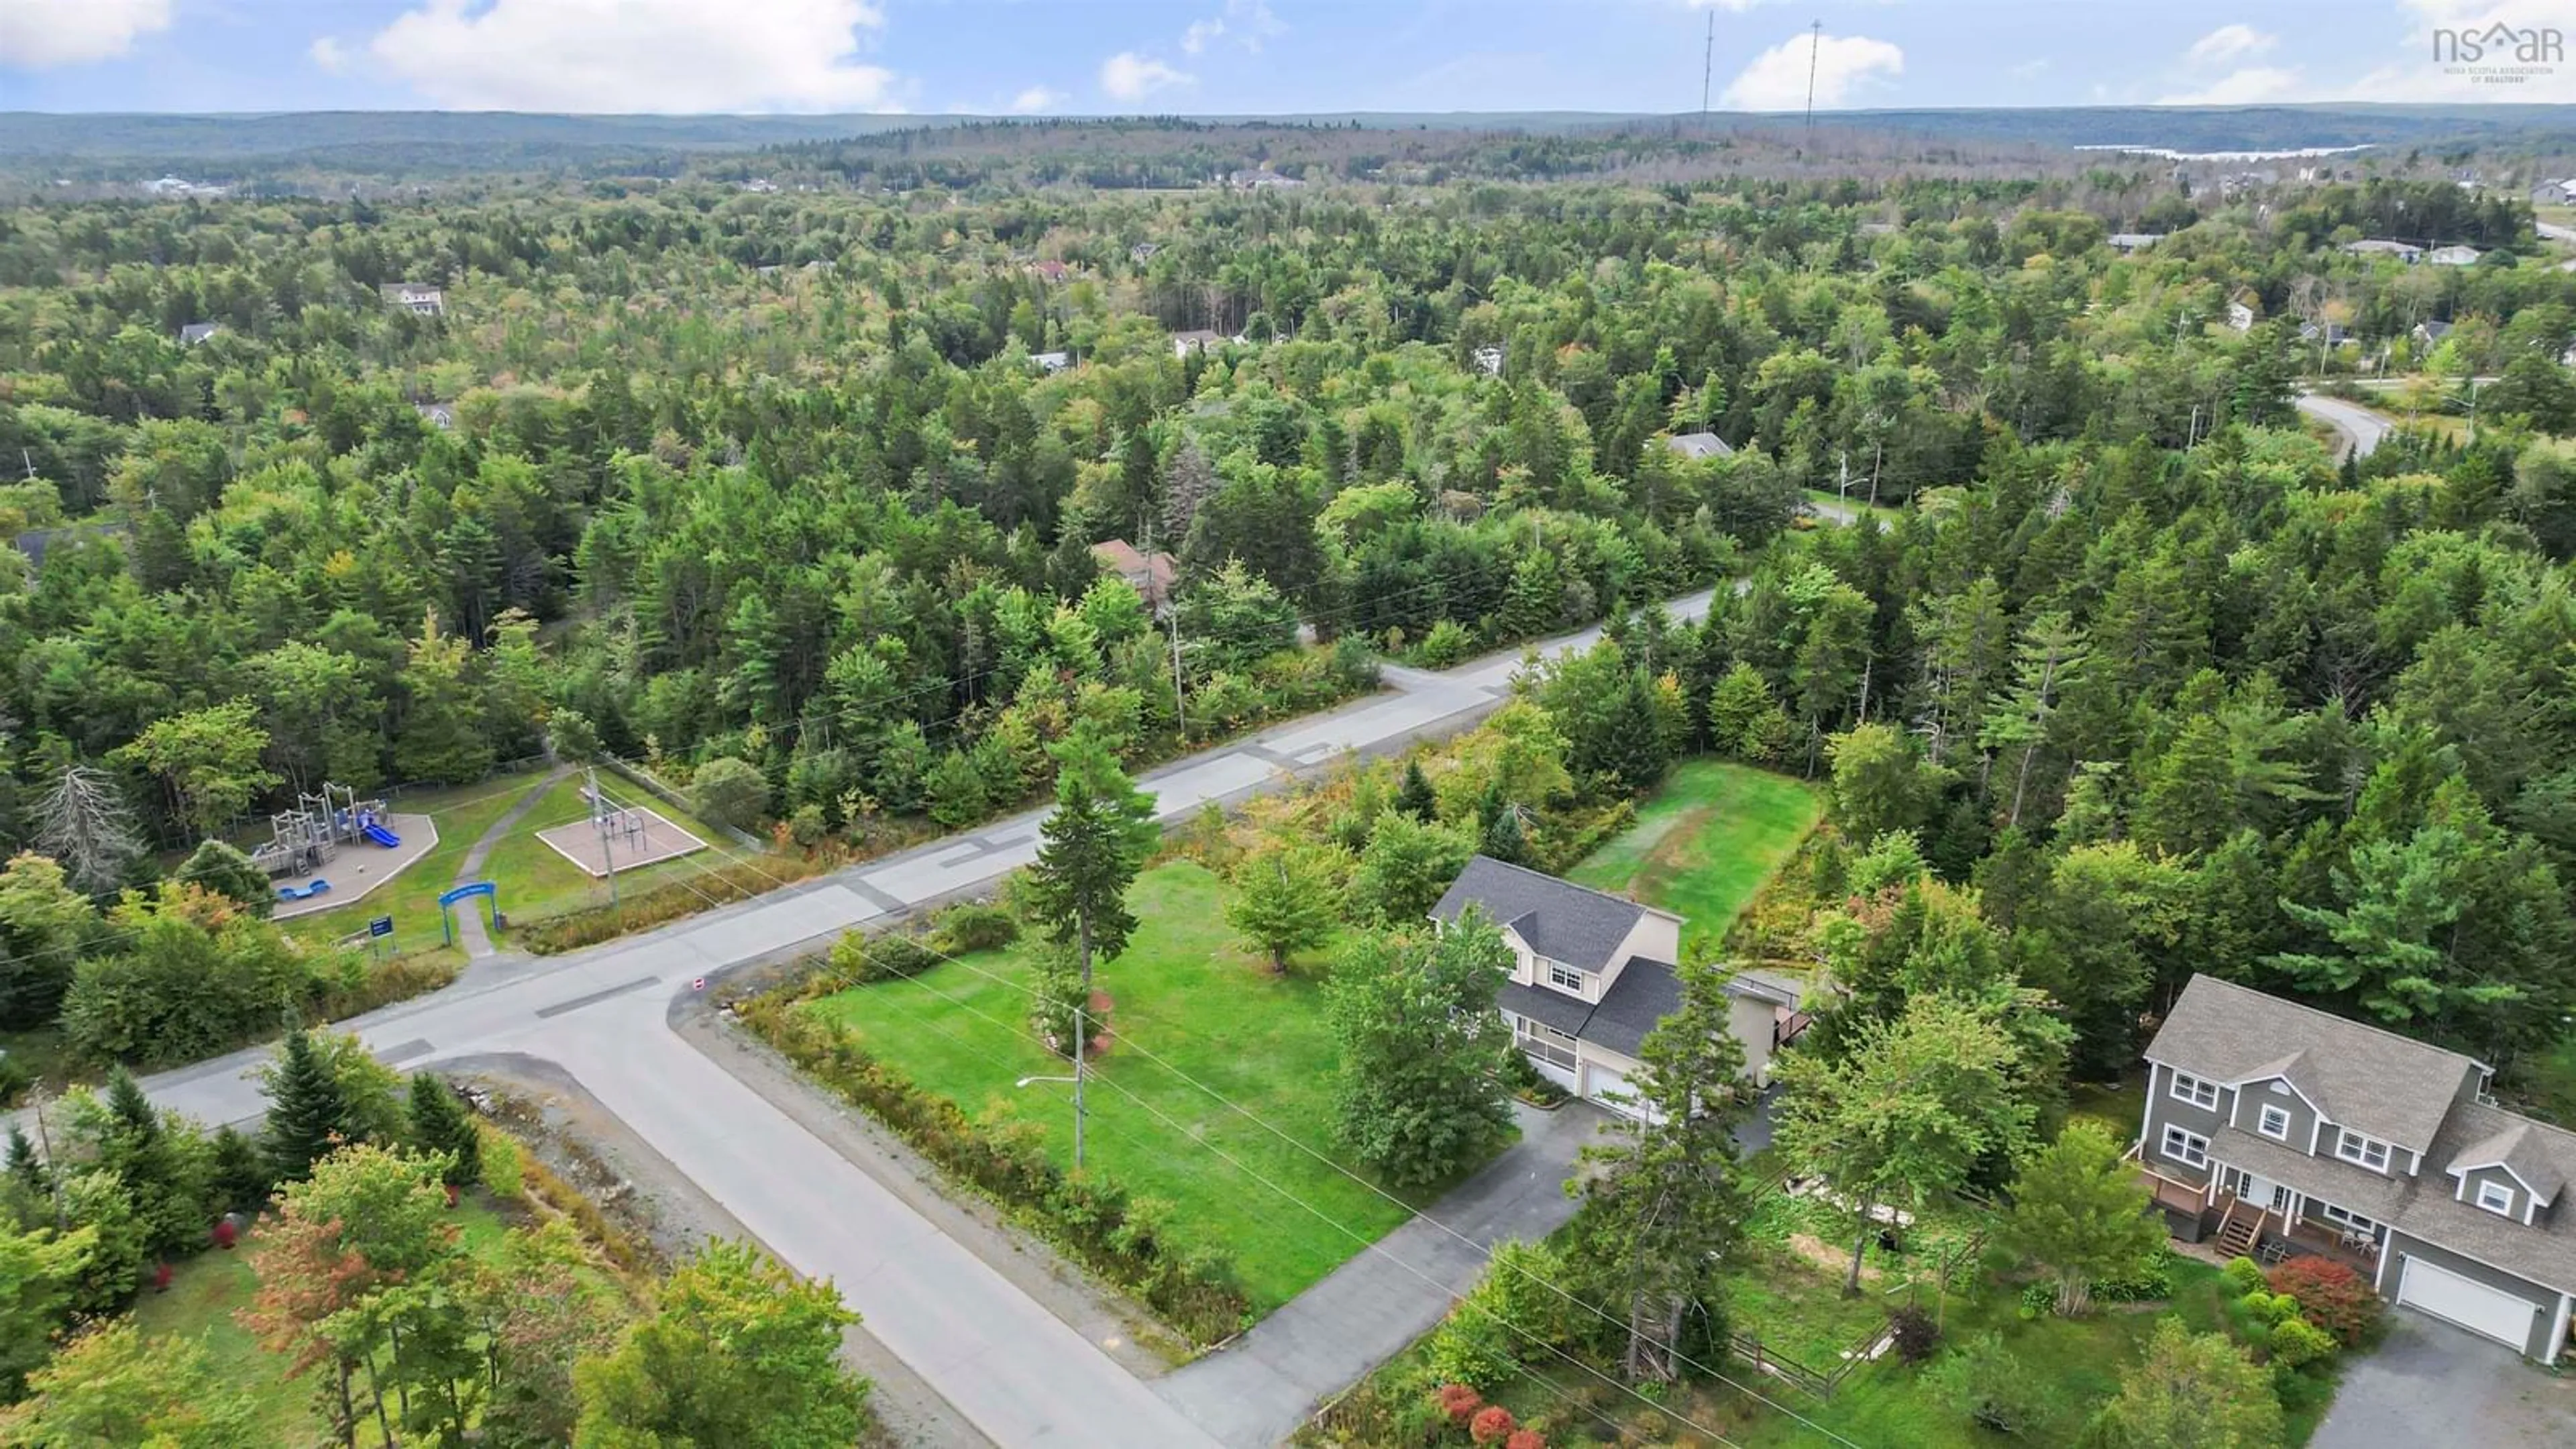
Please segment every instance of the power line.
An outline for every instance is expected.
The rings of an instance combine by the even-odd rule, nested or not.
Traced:
[[[1156,1064],[1182,1081],[1336,1173],[1406,1211],[1491,1262],[1491,1250],[1348,1168],[1129,1038],[1121,1037],[1122,1048]],[[1849,1449],[1863,1449],[1859,1444],[1713,1367],[1688,1357],[1675,1348],[1673,1357],[1697,1371],[1727,1385]],[[1626,1323],[1551,1281],[1525,1272],[1520,1275],[1609,1325],[1625,1329]],[[925,942],[918,943],[929,955],[1012,990],[1028,992],[1035,1000],[1035,988],[1003,978]],[[716,849],[756,872],[766,874],[755,862]],[[1170,1023],[1160,1023],[1181,1035],[1196,1035]]]

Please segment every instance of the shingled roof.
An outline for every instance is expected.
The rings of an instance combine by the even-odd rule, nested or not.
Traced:
[[[1510,928],[1539,955],[1585,971],[1602,972],[1612,964],[1615,954],[1646,911],[1640,904],[1477,854],[1432,910],[1431,917],[1444,923],[1456,920],[1470,904],[1480,905],[1497,924]]]
[[[2237,1085],[2283,1076],[2331,1122],[2420,1153],[2428,1151],[2469,1078],[2489,1070],[2474,1059],[2205,975],[2196,975],[2187,985],[2145,1054],[2150,1061],[2208,1080]]]

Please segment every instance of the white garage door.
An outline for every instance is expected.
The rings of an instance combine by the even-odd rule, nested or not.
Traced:
[[[2409,1256],[2404,1263],[2398,1301],[2521,1350],[2527,1346],[2538,1304],[2508,1292],[2491,1287]]]
[[[1652,1110],[1639,1100],[1626,1075],[1621,1071],[1595,1063],[1586,1063],[1584,1067],[1585,1084],[1583,1095],[1627,1116],[1652,1120]]]

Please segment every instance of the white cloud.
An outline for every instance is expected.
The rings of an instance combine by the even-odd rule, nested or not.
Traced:
[[[0,0],[0,66],[30,71],[109,59],[127,53],[139,37],[169,28],[172,22],[172,0]]]
[[[1011,102],[1009,109],[1016,113],[1028,114],[1049,111],[1061,105],[1069,98],[1066,93],[1040,85],[1030,87],[1018,93]]]
[[[2026,79],[2034,78],[2049,71],[2054,64],[2050,58],[2035,58],[2012,66],[2010,73],[2017,78]]]
[[[2257,30],[2246,24],[2238,23],[2220,27],[2199,38],[2187,52],[2186,60],[2192,65],[2211,66],[2224,65],[2269,51],[2277,43],[2277,37]]]
[[[612,7],[593,0],[427,0],[376,34],[368,49],[376,61],[434,104],[462,109],[676,113],[898,109],[898,79],[890,70],[858,61],[859,32],[882,26],[882,13],[866,0],[621,0]]]
[[[2200,88],[2161,97],[2154,104],[2170,106],[2238,106],[2286,101],[2300,95],[2304,89],[2302,73],[2296,67],[2253,66],[2240,68]]]
[[[1137,101],[1159,90],[1195,83],[1193,77],[1159,60],[1130,51],[1117,54],[1104,61],[1099,70],[1099,85],[1110,97],[1123,101]]]
[[[308,48],[308,53],[313,62],[324,71],[335,75],[344,73],[349,63],[349,55],[336,39],[326,36],[316,38]]]
[[[1812,52],[1813,94],[1818,107],[1840,107],[1866,84],[1903,73],[1903,51],[1895,44],[1867,37],[1811,36],[1801,33],[1761,53],[1728,85],[1719,102],[1731,110],[1782,111],[1802,109],[1807,102]]]
[[[1282,34],[1288,29],[1272,12],[1266,0],[1227,0],[1222,15],[1194,21],[1185,30],[1179,43],[1184,53],[1197,56],[1219,39],[1230,35],[1243,50],[1258,52],[1266,39]]]

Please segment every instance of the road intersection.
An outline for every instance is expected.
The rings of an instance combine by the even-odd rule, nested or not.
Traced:
[[[1234,1421],[1206,1426],[1125,1368],[685,1039],[672,1025],[675,1009],[729,972],[946,900],[983,891],[1034,859],[1043,812],[1028,812],[606,945],[552,958],[493,958],[447,989],[346,1023],[383,1062],[412,1070],[459,1058],[515,1053],[555,1064],[796,1270],[832,1280],[872,1333],[980,1431],[1000,1445],[1215,1445]],[[1348,756],[1384,753],[1470,727],[1502,704],[1524,655],[1514,650],[1441,671],[1388,667],[1380,694],[1179,760],[1142,777],[1165,824],[1317,772]],[[253,1073],[269,1054],[262,1048],[146,1080],[153,1099],[210,1125],[249,1122],[265,1110]],[[1712,594],[1705,590],[1666,606],[1679,621],[1704,617]],[[1550,653],[1589,647],[1598,628],[1539,646]]]

